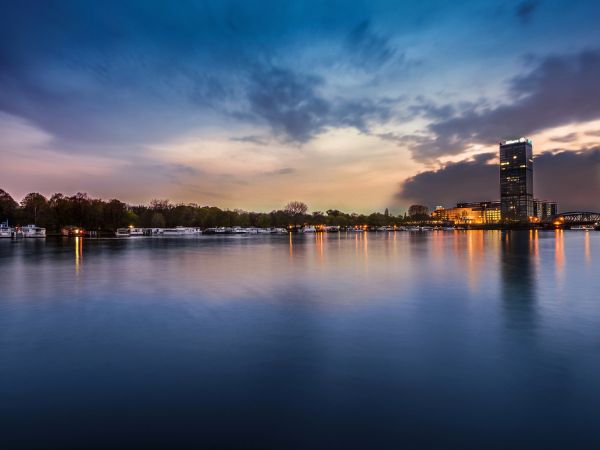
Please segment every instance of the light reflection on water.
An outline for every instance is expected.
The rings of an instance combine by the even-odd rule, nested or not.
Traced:
[[[600,368],[600,307],[597,300],[600,282],[593,258],[600,249],[600,233],[557,231],[543,232],[458,231],[422,233],[347,233],[277,236],[86,240],[82,239],[0,240],[0,436],[13,447],[105,447],[113,443],[164,446],[305,448],[324,447],[488,447],[593,447],[600,443],[594,415],[600,400],[597,378]]]

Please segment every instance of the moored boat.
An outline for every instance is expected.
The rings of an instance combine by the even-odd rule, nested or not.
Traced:
[[[126,237],[130,236],[130,229],[128,228],[118,228],[115,233],[116,236],[119,237]]]
[[[162,230],[162,235],[167,236],[177,236],[194,235],[201,234],[202,230],[200,228],[186,227],[178,226],[174,228],[166,228]]]
[[[14,233],[14,229],[13,228],[8,226],[8,221],[1,223],[0,224],[0,238],[9,238],[13,237]]]
[[[46,229],[42,227],[38,227],[35,225],[31,224],[20,228],[20,232],[21,232],[23,237],[28,238],[45,238],[46,236]]]

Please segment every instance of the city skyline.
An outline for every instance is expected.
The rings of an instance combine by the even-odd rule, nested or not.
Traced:
[[[337,209],[365,213],[387,209],[396,214],[412,204],[442,205],[499,199],[497,141],[528,135],[534,142],[535,177],[533,189],[537,198],[557,201],[561,210],[600,210],[600,94],[600,33],[594,20],[600,7],[589,2],[538,1],[450,4],[435,1],[420,6],[387,2],[304,3],[298,6],[260,2],[190,2],[179,5],[111,2],[101,5],[64,1],[52,5],[41,3],[3,4],[0,31],[0,185],[18,200],[33,190],[43,194],[87,192],[94,197],[122,199],[132,204],[147,203],[153,198],[259,211],[279,209],[290,200],[304,200],[312,210]]]

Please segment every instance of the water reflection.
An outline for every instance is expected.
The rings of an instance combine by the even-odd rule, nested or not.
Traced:
[[[585,232],[584,243],[584,258],[586,265],[590,265],[592,259],[591,256],[590,232]]]
[[[564,253],[564,230],[558,229],[554,231],[555,237],[555,260],[556,274],[559,280],[561,277],[561,275],[564,269],[565,256]]]
[[[399,442],[414,448],[479,448],[482,442],[493,441],[498,448],[522,448],[523,427],[540,448],[595,448],[599,445],[570,445],[579,436],[600,438],[593,413],[600,402],[598,345],[600,332],[599,278],[590,261],[600,246],[600,233],[554,232],[451,232],[421,233],[346,233],[311,235],[201,237],[190,239],[85,239],[85,269],[83,265],[83,239],[0,242],[0,429],[16,438],[32,440],[28,448],[64,448],[67,438],[78,448],[97,438],[99,447],[111,446],[106,440],[127,428],[127,448],[148,444],[171,449],[175,435],[191,447],[316,448],[390,448]],[[557,264],[569,290],[557,290]]]
[[[83,261],[83,238],[81,237],[76,237],[74,238],[75,260],[75,269],[76,273],[78,273],[80,269],[80,267]]]
[[[532,251],[536,244],[532,244],[532,239],[537,239],[536,235],[530,235],[528,231],[503,231],[502,235],[501,258],[501,288],[503,303],[503,309],[507,327],[514,330],[519,330],[526,334],[533,333],[537,325],[535,268],[533,261],[535,255]]]

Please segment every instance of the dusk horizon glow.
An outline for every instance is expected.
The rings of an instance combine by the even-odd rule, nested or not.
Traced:
[[[276,2],[220,2],[191,1],[179,4],[140,1],[93,3],[73,1],[4,3],[0,25],[0,186],[19,201],[29,192],[74,194],[81,191],[103,199],[117,198],[131,204],[147,203],[154,199],[257,211],[279,210],[290,200],[306,201],[312,211],[331,209],[368,213],[388,209],[397,215],[413,203],[450,206],[459,201],[498,200],[497,155],[500,140],[523,136],[533,139],[536,197],[557,200],[560,210],[600,210],[600,53],[599,6],[588,1],[525,1],[507,2],[463,2],[459,5],[436,1],[418,4],[391,2],[305,2],[294,5]]]

